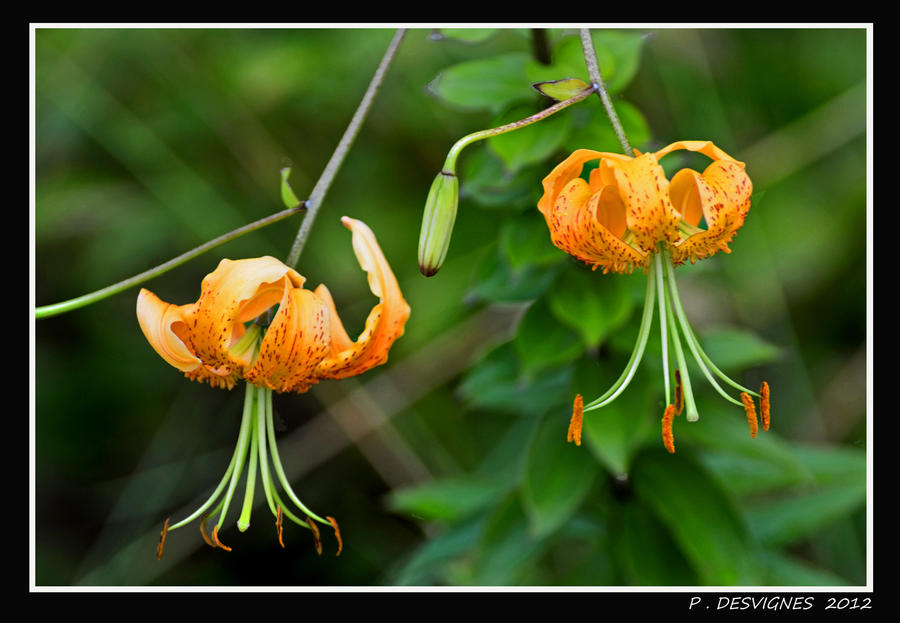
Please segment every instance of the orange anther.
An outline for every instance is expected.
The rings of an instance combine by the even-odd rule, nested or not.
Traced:
[[[278,534],[278,539],[280,544],[282,548],[286,548],[283,542],[283,515],[282,508],[278,505],[277,511],[276,522],[275,522]]]
[[[205,543],[211,547],[215,548],[216,546],[209,538],[207,534],[206,525],[208,516],[204,514],[201,519],[200,527],[201,535]]]
[[[744,405],[750,430],[751,438],[755,438],[758,431],[758,425],[755,407],[751,397],[747,392],[741,392],[741,398]]]
[[[164,544],[166,536],[168,531],[170,518],[166,518],[163,528],[160,534],[160,537],[157,548],[157,557],[159,561],[163,553]]]
[[[318,555],[322,555],[322,545],[318,528],[311,518],[307,515],[306,520],[307,524],[310,528],[313,534],[315,548]]]
[[[574,441],[577,446],[581,445],[583,419],[583,401],[582,397],[579,393],[574,400],[572,417],[568,428],[567,441],[570,442]]]
[[[325,517],[331,524],[334,530],[336,538],[338,542],[338,548],[336,556],[339,556],[342,550],[342,540],[340,530],[338,525],[336,521],[333,517],[327,516]]]
[[[675,406],[671,404],[667,406],[662,419],[662,432],[664,444],[669,453],[675,453],[674,444],[674,437],[672,428],[675,415]]]
[[[680,370],[676,369],[675,374],[676,383],[674,397],[675,415],[680,415],[683,410],[684,404],[684,398],[683,387],[680,372]]]
[[[768,431],[769,429],[771,416],[769,387],[767,382],[763,381],[760,390],[761,400],[761,411],[763,430]]]
[[[217,531],[218,533],[218,526],[214,526],[211,537],[216,547],[218,547],[226,551],[232,551],[231,548],[223,544],[218,538]]]

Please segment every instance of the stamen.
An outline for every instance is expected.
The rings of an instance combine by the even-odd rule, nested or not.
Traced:
[[[675,375],[676,383],[674,397],[675,415],[680,415],[683,410],[684,404],[684,396],[680,370],[676,368]]]
[[[763,381],[760,390],[760,395],[762,423],[764,432],[769,430],[771,416],[769,387],[767,382]]]
[[[581,445],[583,419],[583,400],[581,395],[577,393],[573,406],[573,412],[568,429],[567,442],[575,441],[576,447]]]
[[[758,431],[758,425],[755,407],[751,397],[748,393],[742,391],[741,396],[747,416],[749,426],[750,430],[751,438],[755,438]]]
[[[170,518],[166,518],[163,528],[160,534],[160,537],[157,548],[157,557],[159,561],[162,557],[165,539],[169,528],[169,524]]]
[[[320,537],[320,533],[318,528],[311,518],[307,516],[305,521],[311,530],[313,535],[315,548],[318,555],[322,555],[322,545]]]
[[[214,542],[215,546],[230,552],[232,549],[222,543],[218,538],[217,531],[218,533],[218,526],[214,526],[212,533],[212,541]]]
[[[211,547],[215,548],[216,546],[209,538],[207,532],[206,527],[208,515],[204,514],[201,519],[200,528],[201,534],[203,539],[205,543]]]
[[[664,444],[669,453],[674,453],[674,439],[672,427],[675,414],[675,409],[674,405],[668,405],[665,411],[662,420],[662,432]]]
[[[283,542],[283,514],[281,506],[279,504],[277,511],[276,522],[275,522],[278,534],[278,539],[280,544],[282,548],[286,548]]]
[[[335,536],[338,542],[338,548],[336,556],[339,556],[342,550],[342,540],[340,530],[337,523],[335,519],[327,515],[326,518],[331,524],[335,533]]]

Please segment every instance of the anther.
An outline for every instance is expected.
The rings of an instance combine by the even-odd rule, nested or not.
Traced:
[[[286,548],[283,542],[283,515],[282,508],[278,505],[276,520],[275,524],[277,529],[278,537],[279,542],[282,548]]]
[[[218,538],[217,531],[218,533],[218,526],[214,526],[212,533],[212,541],[214,542],[215,546],[220,548],[226,551],[232,551],[231,548],[223,544]]]
[[[763,381],[760,390],[760,395],[762,423],[764,432],[769,430],[771,416],[769,387],[767,382]]]
[[[170,518],[166,518],[163,528],[160,534],[160,537],[157,548],[157,559],[160,560],[163,553],[164,544],[167,533],[169,528],[169,524]]]
[[[200,528],[201,535],[205,543],[211,547],[215,548],[216,546],[209,538],[207,532],[206,527],[208,515],[204,514],[201,519]]]
[[[311,518],[307,515],[306,522],[311,530],[313,535],[315,548],[318,555],[322,555],[322,545],[320,537],[320,533],[318,528]]]
[[[667,406],[662,419],[662,432],[664,444],[669,453],[674,453],[675,451],[674,447],[673,422],[675,414],[675,406],[671,404]]]
[[[568,443],[574,441],[577,446],[581,445],[583,419],[583,399],[581,395],[577,393],[573,406],[573,411],[568,430],[567,439]]]
[[[331,524],[335,533],[336,538],[338,543],[338,548],[336,556],[339,556],[342,550],[342,540],[340,530],[338,525],[336,521],[333,517],[327,516],[325,517]]]
[[[744,405],[750,430],[751,438],[755,438],[758,431],[758,425],[755,407],[751,397],[747,392],[741,392],[741,398]]]
[[[675,369],[675,375],[676,383],[674,397],[675,415],[680,415],[683,410],[684,404],[684,397],[682,381],[679,369]]]

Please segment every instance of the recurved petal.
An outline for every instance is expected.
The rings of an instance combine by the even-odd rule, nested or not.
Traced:
[[[262,341],[259,354],[253,366],[244,372],[244,378],[249,382],[280,391],[306,391],[315,381],[313,371],[330,350],[329,310],[324,301],[314,293],[299,287],[285,289],[277,312]]]
[[[736,162],[743,167],[744,163],[737,161],[710,141],[694,140],[685,140],[675,142],[654,153],[654,157],[658,160],[667,154],[677,150],[684,149],[701,153],[714,160],[728,160]]]
[[[607,185],[595,190],[581,178],[575,178],[565,185],[557,195],[555,203],[545,216],[552,241],[557,247],[580,260],[596,267],[602,267],[604,271],[627,272],[632,266],[643,264],[645,257],[620,239],[606,225],[624,233],[624,225],[619,223],[624,217],[614,215],[624,213],[624,207],[614,186]]]
[[[578,149],[553,169],[550,174],[545,177],[542,182],[544,193],[538,203],[538,208],[546,217],[553,207],[560,192],[574,179],[580,177],[584,164],[589,161],[599,159],[610,159],[616,161],[626,161],[631,159],[621,154],[617,154],[585,149]]]
[[[183,336],[184,319],[183,314],[192,305],[177,306],[161,300],[153,293],[146,289],[141,289],[137,300],[136,311],[138,320],[143,333],[154,350],[168,363],[183,372],[189,372],[201,365],[200,359],[194,355],[173,327],[178,327]]]
[[[706,220],[707,230],[693,235],[676,245],[673,251],[673,260],[677,262],[692,261],[704,258],[719,251],[730,252],[728,244],[743,224],[750,207],[752,191],[752,183],[742,163],[725,159],[712,162],[702,175],[690,169],[683,169],[674,176],[670,188],[672,202],[692,225],[698,225],[701,213]]]
[[[343,217],[342,222],[351,232],[354,252],[361,267],[367,272],[370,289],[379,299],[379,303],[373,307],[366,321],[365,328],[355,342],[350,342],[329,295],[325,298],[321,289],[316,289],[330,315],[332,343],[331,351],[316,368],[315,376],[322,378],[343,378],[356,375],[385,362],[390,348],[394,341],[402,335],[410,312],[409,306],[403,297],[396,279],[370,228],[362,222],[348,217]]]
[[[257,258],[238,260],[223,259],[214,272],[207,275],[202,282],[200,298],[184,319],[189,329],[186,338],[188,345],[207,367],[218,369],[241,367],[245,363],[234,358],[227,350],[244,332],[243,323],[252,319],[282,300],[286,288],[303,286],[304,278],[275,258],[265,256]]]

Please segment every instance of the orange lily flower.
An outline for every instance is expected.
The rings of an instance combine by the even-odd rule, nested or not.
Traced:
[[[752,183],[742,162],[736,160],[709,141],[678,141],[658,151],[630,156],[579,148],[556,167],[543,181],[544,194],[537,204],[549,227],[552,242],[562,250],[603,272],[630,273],[634,267],[644,268],[648,275],[647,293],[638,341],[624,373],[605,394],[585,406],[580,395],[576,397],[569,437],[579,443],[583,413],[610,404],[629,384],[644,352],[654,313],[654,300],[658,295],[667,409],[662,420],[664,446],[673,453],[672,421],[686,406],[688,421],[698,420],[679,331],[702,372],[718,392],[729,401],[745,408],[753,437],[756,433],[756,412],[750,395],[760,397],[766,431],[770,411],[768,385],[764,383],[760,393],[750,391],[724,375],[707,357],[688,322],[675,284],[674,267],[688,261],[706,258],[720,251],[730,252],[728,245],[744,222],[751,205]],[[673,151],[682,149],[700,153],[712,159],[702,174],[685,167],[668,180],[659,160]],[[741,392],[741,401],[729,396],[715,380],[714,375]],[[581,177],[585,163],[600,160],[586,180]],[[670,384],[670,368],[674,368],[676,383],[673,396]],[[675,361],[668,360],[670,339]]]
[[[149,343],[161,357],[191,380],[206,382],[215,387],[232,389],[239,379],[247,380],[247,394],[239,441],[229,470],[213,497],[192,516],[163,530],[158,552],[161,556],[165,533],[186,524],[207,510],[224,488],[226,480],[232,479],[219,523],[208,537],[204,520],[203,537],[208,544],[226,549],[217,538],[234,486],[249,452],[250,470],[254,474],[258,455],[267,498],[281,537],[283,515],[312,531],[319,550],[318,529],[310,519],[334,527],[340,543],[336,521],[313,514],[297,499],[283,475],[274,442],[271,400],[271,391],[303,393],[321,379],[339,379],[357,375],[387,361],[389,348],[403,333],[410,309],[372,231],[363,222],[346,217],[341,222],[352,232],[352,247],[359,263],[368,276],[369,288],[379,299],[366,320],[365,328],[355,341],[349,337],[339,317],[329,290],[322,284],[312,291],[304,288],[305,277],[271,256],[233,261],[225,258],[201,283],[201,293],[197,302],[178,306],[163,301],[147,289],[142,289],[137,300],[137,319]],[[268,469],[269,456],[288,495],[308,517],[302,520],[288,510],[278,496]],[[237,525],[243,531],[249,524],[249,505]],[[252,501],[252,477],[248,475],[248,495]]]

